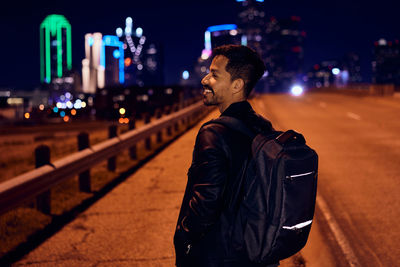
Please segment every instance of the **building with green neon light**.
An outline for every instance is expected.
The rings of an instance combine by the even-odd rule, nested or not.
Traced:
[[[67,19],[62,15],[53,14],[46,17],[40,25],[40,67],[41,83],[50,83],[53,78],[60,78],[64,76],[67,71],[71,71],[72,67],[71,38],[71,26]]]

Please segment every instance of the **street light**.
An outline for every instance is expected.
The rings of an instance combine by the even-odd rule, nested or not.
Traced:
[[[300,96],[304,91],[303,87],[302,87],[298,85],[294,85],[291,89],[291,94],[295,96]]]

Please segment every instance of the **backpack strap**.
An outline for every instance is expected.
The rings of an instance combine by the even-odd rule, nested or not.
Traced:
[[[291,141],[295,141],[300,144],[304,144],[306,143],[304,138],[302,134],[298,133],[293,130],[289,130],[285,132],[284,132],[277,137],[276,136],[276,140],[282,145],[286,145],[285,144]]]
[[[227,116],[221,116],[216,119],[214,119],[206,123],[205,125],[215,123],[223,125],[233,130],[239,131],[240,132],[249,137],[253,140],[256,135],[253,131],[252,131],[241,121],[240,120],[233,117]]]

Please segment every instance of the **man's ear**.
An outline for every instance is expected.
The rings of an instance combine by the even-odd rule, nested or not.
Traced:
[[[245,83],[243,79],[239,78],[233,81],[233,94],[236,94],[242,92],[244,93],[244,89]]]

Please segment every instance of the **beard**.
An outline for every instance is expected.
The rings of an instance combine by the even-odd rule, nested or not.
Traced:
[[[212,106],[217,105],[219,104],[217,100],[213,89],[209,86],[203,86],[204,89],[203,94],[203,104],[206,106]]]

